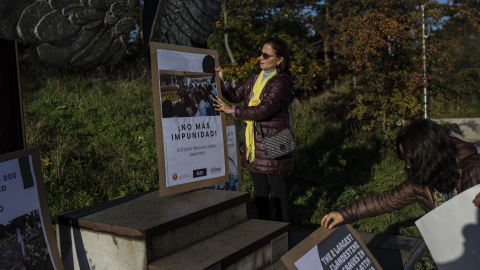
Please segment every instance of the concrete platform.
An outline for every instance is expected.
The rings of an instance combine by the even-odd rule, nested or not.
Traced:
[[[440,119],[431,119],[438,123],[450,123],[452,126],[451,132],[451,136],[457,137],[465,141],[475,144],[480,153],[480,118],[444,118]]]
[[[160,258],[217,234],[225,230],[248,220],[249,214],[250,195],[245,192],[234,192],[203,189],[172,196],[160,197],[157,190],[143,193],[103,203],[61,214],[57,216],[57,239],[63,263],[66,269],[147,269],[148,264]]]

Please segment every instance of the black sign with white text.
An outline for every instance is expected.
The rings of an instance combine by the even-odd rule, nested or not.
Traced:
[[[320,260],[324,270],[378,270],[368,255],[346,226],[340,226],[335,232],[330,235],[317,246]]]

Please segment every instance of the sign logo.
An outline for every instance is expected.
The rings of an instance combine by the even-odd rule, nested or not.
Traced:
[[[176,173],[172,175],[173,180],[177,180],[178,179],[178,175]]]
[[[212,167],[210,170],[210,172],[213,174],[222,172],[221,171],[221,167]]]
[[[178,178],[179,180],[188,178],[192,177],[190,175],[190,173],[184,173],[180,174]]]
[[[193,171],[193,178],[202,177],[207,175],[207,169],[205,168],[201,169],[198,169]]]

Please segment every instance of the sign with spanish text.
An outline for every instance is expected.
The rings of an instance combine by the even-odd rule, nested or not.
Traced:
[[[282,257],[282,260],[289,269],[310,270],[378,270],[382,269],[371,253],[350,225],[343,225],[334,229],[327,229],[322,226]]]
[[[64,269],[59,254],[51,222],[43,184],[43,177],[40,166],[40,159],[38,149],[30,149],[11,153],[0,156],[0,269]]]
[[[223,183],[228,181],[228,166],[225,121],[224,115],[215,111],[213,104],[213,98],[220,95],[218,80],[214,69],[218,64],[218,52],[211,50],[151,42],[150,46],[152,69],[152,83],[157,144],[157,153],[159,169],[159,188],[161,196],[172,194]]]

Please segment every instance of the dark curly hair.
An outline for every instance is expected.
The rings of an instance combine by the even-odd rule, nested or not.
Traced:
[[[396,141],[396,148],[398,157],[405,161],[405,169],[409,180],[417,184],[427,186],[435,189],[443,193],[452,191],[454,187],[454,180],[459,177],[456,148],[446,130],[436,123],[428,119],[419,119],[413,121],[399,132]],[[401,144],[403,152],[399,150]]]
[[[268,39],[262,44],[268,44],[272,47],[275,52],[276,56],[285,58],[284,59],[280,64],[279,64],[277,68],[277,72],[289,72],[289,69],[291,65],[290,60],[290,53],[289,48],[286,42],[282,39],[278,37],[272,37]]]

